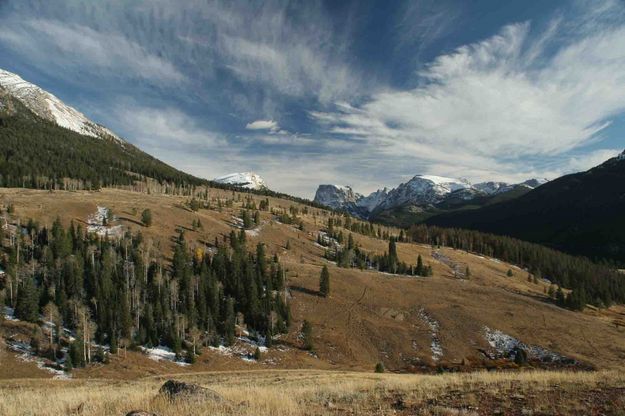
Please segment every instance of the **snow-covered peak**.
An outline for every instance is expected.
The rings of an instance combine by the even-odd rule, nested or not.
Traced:
[[[519,185],[527,187],[531,189],[534,189],[548,182],[549,182],[549,180],[545,178],[534,178],[525,181],[519,184]]]
[[[93,122],[77,110],[65,104],[54,95],[33,84],[26,81],[16,74],[0,69],[0,87],[21,102],[34,113],[38,116],[47,120],[54,122],[60,126],[84,135],[100,138],[111,139],[123,143],[124,141],[109,130],[104,127]]]
[[[357,202],[357,206],[363,208],[369,212],[371,212],[385,200],[388,196],[388,189],[385,187],[374,192],[367,196],[362,198]]]
[[[482,192],[488,195],[493,195],[508,191],[514,186],[505,182],[488,181],[490,182],[483,182],[473,185],[473,187]]]
[[[268,188],[266,183],[263,178],[259,175],[253,172],[243,172],[241,173],[234,173],[215,178],[213,181],[219,183],[233,185],[249,189],[264,189]]]
[[[421,205],[426,204],[434,204],[439,202],[446,196],[453,192],[465,189],[472,189],[471,184],[467,180],[428,175],[416,175],[409,181],[400,185],[389,192],[387,197],[379,206],[383,208],[388,208],[402,205],[408,203]]]
[[[351,187],[349,186],[327,184],[323,184],[318,187],[315,195],[314,202],[335,209],[344,209],[350,206],[355,206],[356,203],[364,197],[361,194],[355,193]]]

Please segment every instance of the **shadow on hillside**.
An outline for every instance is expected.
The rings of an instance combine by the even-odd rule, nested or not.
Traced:
[[[319,292],[315,290],[313,290],[299,286],[294,286],[290,285],[289,288],[291,290],[310,295],[319,297],[321,296]]]
[[[120,221],[124,221],[132,223],[139,226],[143,226],[145,225],[141,222],[132,218],[127,217],[123,216],[119,216],[116,218]]]

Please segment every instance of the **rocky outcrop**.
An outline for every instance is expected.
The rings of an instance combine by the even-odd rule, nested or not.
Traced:
[[[223,397],[213,390],[194,384],[182,382],[174,380],[167,380],[159,390],[159,394],[170,400],[184,399],[186,400],[190,399],[197,400],[208,400],[221,403],[226,401]]]

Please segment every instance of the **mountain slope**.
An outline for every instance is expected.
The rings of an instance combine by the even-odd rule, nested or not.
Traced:
[[[77,110],[67,105],[52,94],[31,83],[26,81],[16,74],[0,69],[0,85],[6,92],[19,101],[36,115],[42,118],[55,123],[60,126],[86,136],[108,139],[123,143],[125,142],[111,131],[102,126],[91,121],[83,114]]]
[[[234,173],[215,178],[212,180],[216,183],[226,184],[240,187],[248,189],[260,190],[269,188],[263,178],[259,175],[253,172],[244,172],[242,173]]]
[[[585,255],[597,259],[606,258],[625,264],[625,172],[625,153],[588,171],[565,176],[543,185],[516,199],[469,211],[442,214],[426,220],[427,224],[449,227],[465,228],[505,235],[543,244],[575,254]]]
[[[15,186],[54,189],[96,189],[103,186],[129,185],[142,178],[150,178],[160,182],[166,182],[174,184],[198,184],[203,181],[177,170],[140,150],[131,144],[116,139],[106,140],[88,135],[84,135],[58,125],[53,121],[37,116],[19,100],[0,90],[0,181],[0,186],[11,187]]]

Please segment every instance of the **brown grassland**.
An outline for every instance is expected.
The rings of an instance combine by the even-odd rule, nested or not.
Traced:
[[[316,244],[317,232],[327,224],[328,212],[310,207],[307,215],[299,214],[304,223],[304,232],[275,220],[269,212],[262,212],[262,225],[247,236],[252,249],[258,240],[264,242],[270,255],[277,254],[286,268],[293,322],[290,332],[257,362],[249,362],[206,349],[193,366],[183,367],[164,361],[157,362],[136,351],[121,352],[108,363],[74,370],[72,381],[46,380],[52,376],[32,363],[23,362],[2,343],[5,336],[27,332],[22,323],[4,322],[0,330],[0,415],[46,415],[69,414],[81,405],[82,414],[123,414],[132,408],[142,408],[163,415],[203,414],[264,415],[335,414],[540,414],[618,414],[625,406],[624,389],[625,329],[615,324],[625,319],[625,309],[619,306],[604,310],[588,309],[582,313],[556,308],[546,297],[547,282],[528,282],[527,272],[496,260],[442,247],[435,258],[433,247],[406,243],[397,244],[400,259],[414,265],[418,254],[433,267],[434,276],[426,278],[394,276],[373,271],[338,268],[323,258],[324,249]],[[53,192],[0,188],[0,206],[14,204],[16,216],[26,221],[29,217],[49,226],[58,215],[64,223],[83,223],[98,205],[111,208],[125,228],[141,232],[159,247],[166,257],[171,255],[171,238],[184,228],[190,245],[199,247],[229,233],[242,204],[236,201],[233,208],[192,211],[185,207],[186,197],[152,195],[109,189],[93,192]],[[502,367],[501,363],[486,360],[480,351],[489,347],[484,337],[484,327],[500,330],[530,345],[537,345],[571,358],[596,371],[583,372],[530,370],[485,372]],[[165,374],[175,374],[177,379],[192,381],[211,388],[227,398],[227,404],[170,403],[154,398]],[[438,323],[438,337],[443,353],[441,360],[433,360],[431,329],[419,316],[423,310]],[[304,318],[313,324],[315,354],[303,350],[298,335]],[[354,240],[364,249],[381,255],[387,248],[387,242],[354,233]],[[326,263],[331,272],[331,294],[327,299],[317,296],[320,269]],[[439,369],[459,371],[453,374],[372,374],[378,361],[393,373],[434,373]],[[147,207],[153,211],[154,225],[148,228],[141,226],[138,213]],[[471,268],[470,280],[455,278],[450,262]],[[296,204],[290,201],[270,198],[270,207],[286,209]],[[232,191],[210,190],[210,198],[234,198]],[[192,231],[193,219],[200,219],[204,230]],[[513,269],[514,277],[506,277],[507,269]],[[450,260],[439,261],[441,255]]]

